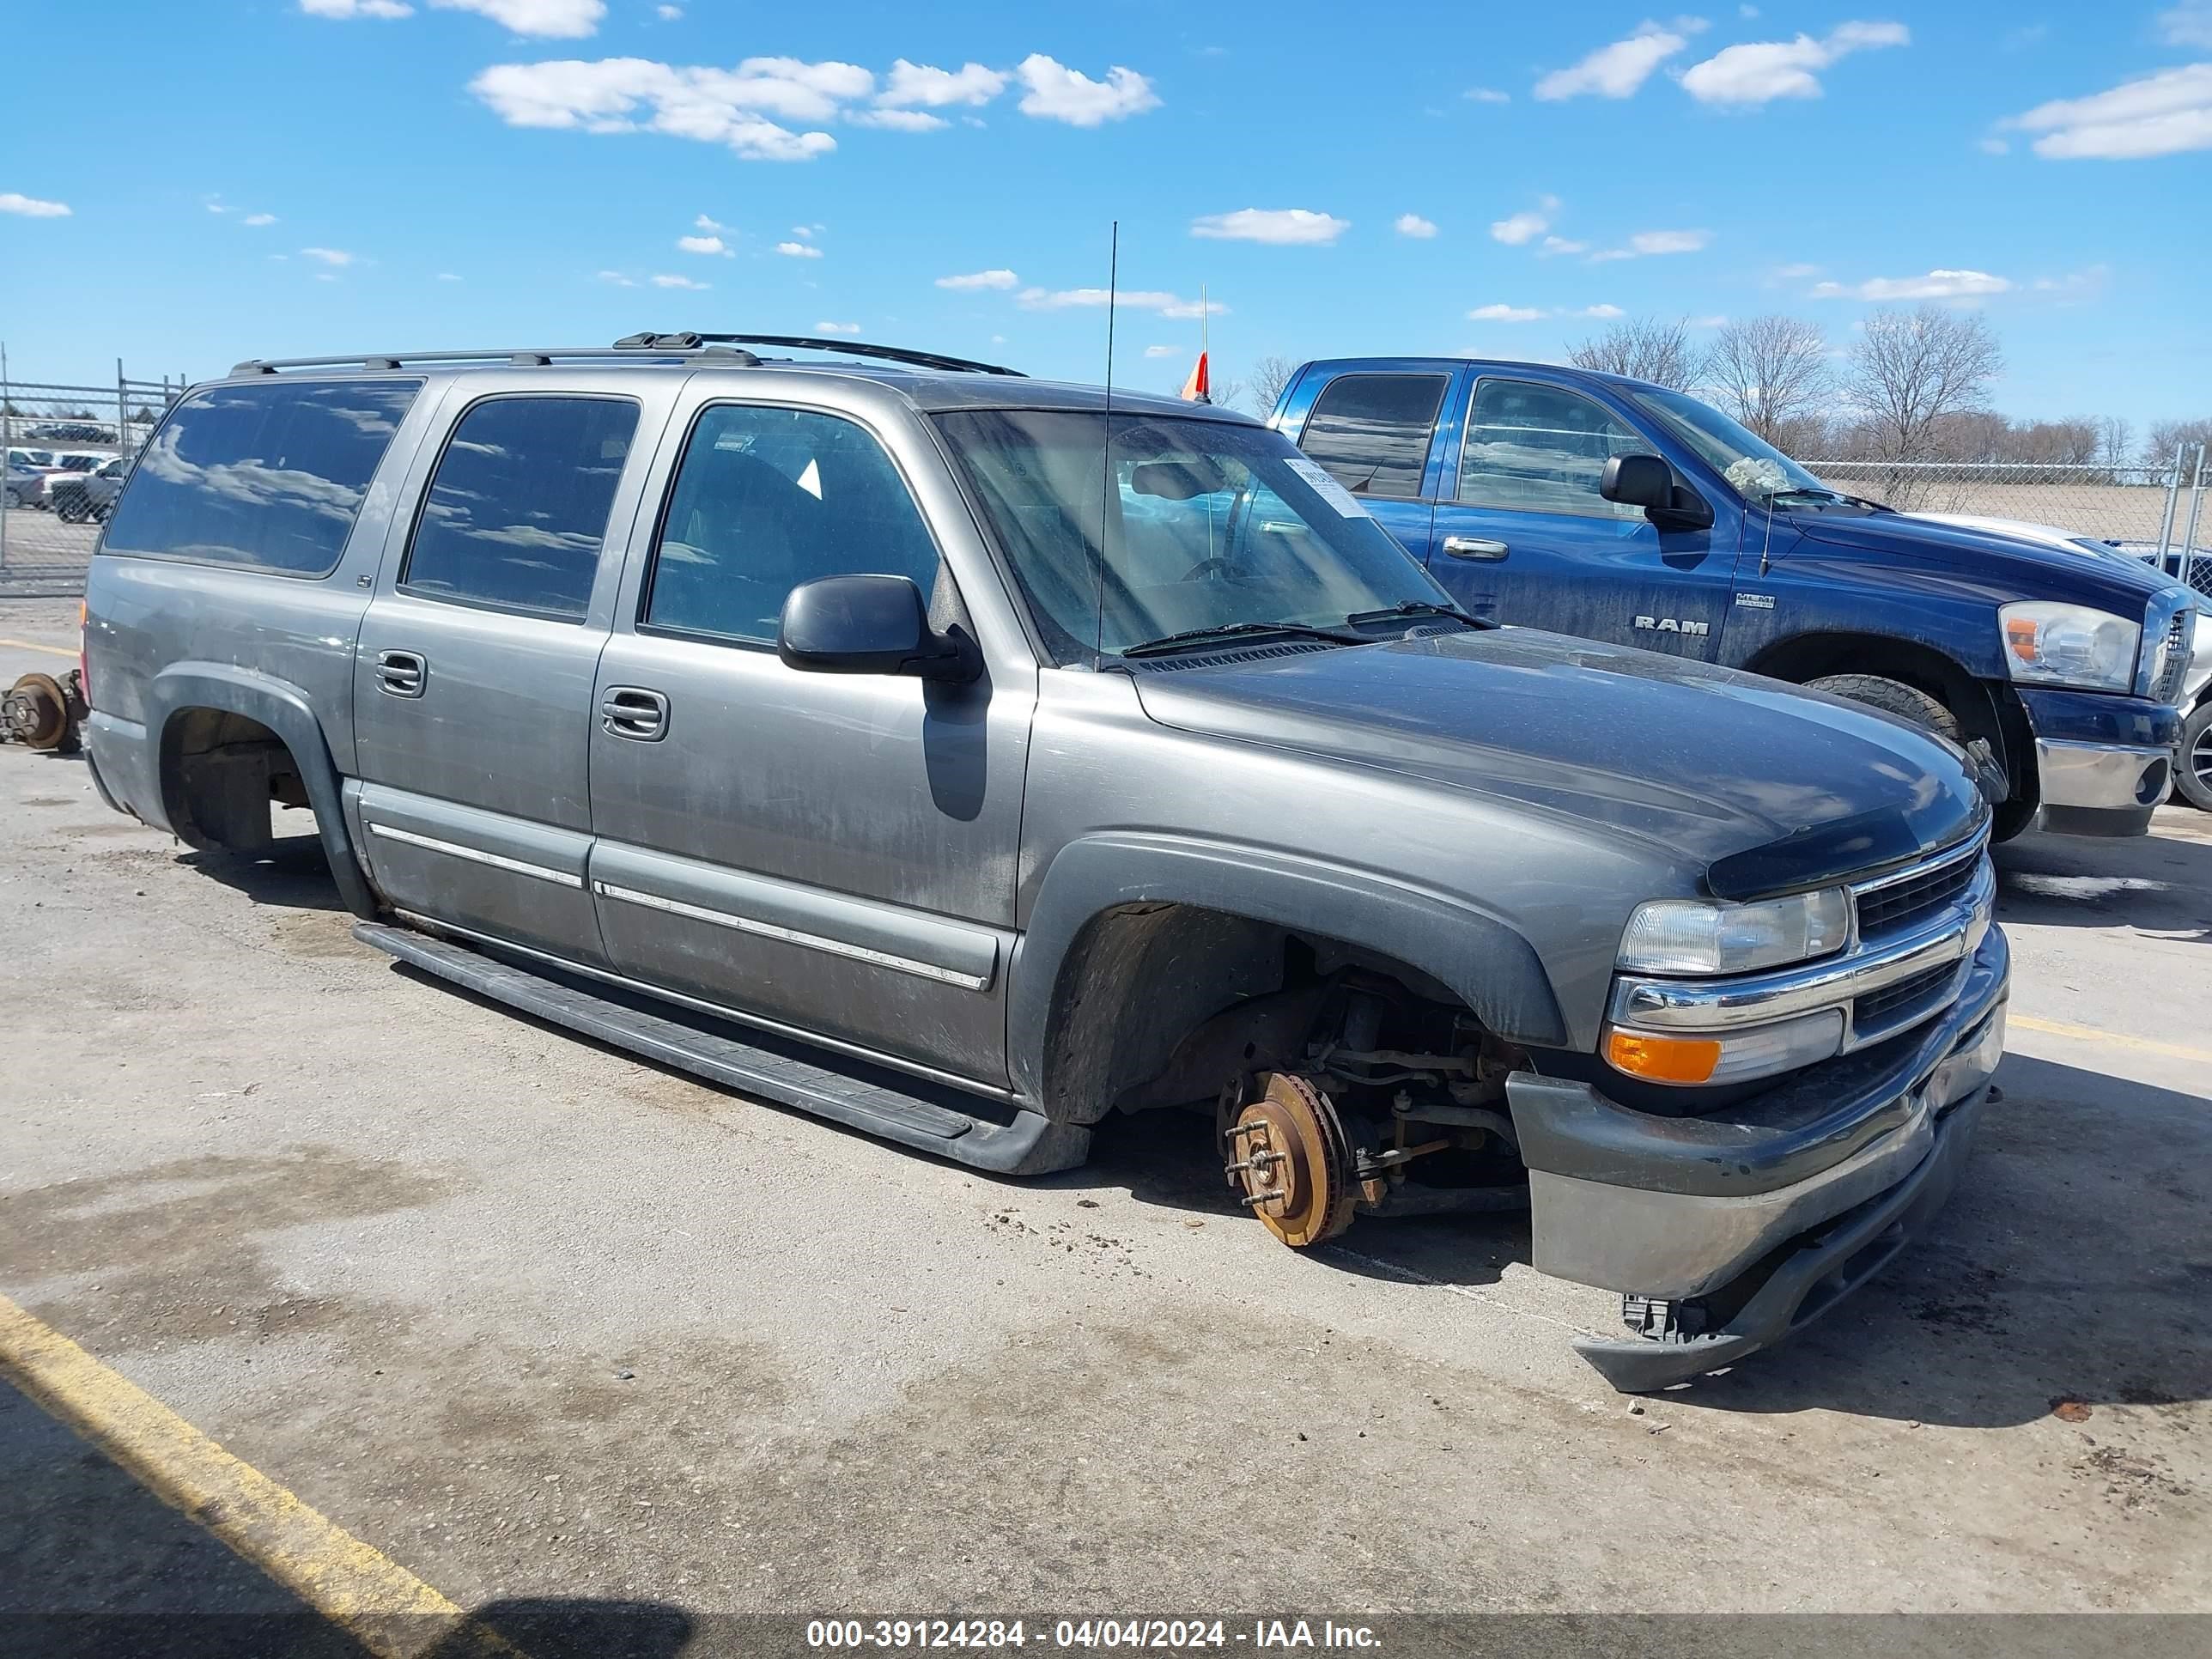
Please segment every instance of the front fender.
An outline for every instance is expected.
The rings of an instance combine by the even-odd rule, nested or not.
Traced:
[[[1149,903],[1182,905],[1327,937],[1406,963],[1451,988],[1496,1036],[1537,1047],[1560,1047],[1569,1039],[1554,989],[1534,949],[1512,926],[1468,902],[1363,872],[1245,847],[1158,834],[1107,833],[1073,841],[1054,857],[1037,890],[1010,967],[1008,1028],[1010,1064],[1015,1085],[1030,1099],[1046,1098],[1047,1053],[1060,975],[1087,926],[1116,907]]]
[[[239,714],[265,726],[283,741],[292,757],[312,806],[325,852],[341,896],[355,915],[374,921],[380,915],[376,901],[356,855],[343,808],[339,777],[321,721],[304,694],[291,684],[234,665],[208,661],[183,661],[164,669],[153,678],[146,693],[147,738],[157,770],[165,826],[173,830],[182,819],[172,769],[163,763],[171,721],[185,710],[204,708]]]

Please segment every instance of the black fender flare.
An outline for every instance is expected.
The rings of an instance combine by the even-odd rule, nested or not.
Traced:
[[[1185,905],[1328,937],[1404,962],[1453,989],[1493,1033],[1506,1040],[1540,1047],[1563,1047],[1569,1036],[1554,989],[1535,950],[1512,925],[1464,898],[1436,893],[1370,872],[1251,848],[1157,834],[1109,832],[1073,841],[1056,853],[1045,873],[1009,966],[1008,1063],[1018,1091],[1030,1100],[1046,1099],[1048,1049],[1060,980],[1080,938],[1094,920],[1119,907],[1147,903]]]
[[[185,710],[204,708],[240,715],[268,727],[286,744],[308,797],[325,853],[342,899],[355,915],[373,921],[380,915],[377,901],[355,853],[343,811],[339,776],[320,720],[303,693],[293,684],[230,665],[205,661],[185,661],[163,669],[151,680],[147,696],[148,731],[154,742],[164,816],[172,828],[180,821],[172,780],[163,762],[170,721]]]

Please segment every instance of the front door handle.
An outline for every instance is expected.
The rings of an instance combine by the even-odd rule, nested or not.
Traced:
[[[608,687],[600,706],[604,730],[614,736],[640,741],[659,741],[666,735],[671,708],[665,695],[648,689],[626,686]]]
[[[374,667],[380,691],[397,696],[417,698],[422,696],[427,681],[427,661],[420,653],[402,650],[380,651]]]
[[[1443,543],[1443,549],[1448,556],[1456,558],[1477,561],[1498,561],[1506,557],[1510,550],[1507,543],[1496,539],[1447,535]]]

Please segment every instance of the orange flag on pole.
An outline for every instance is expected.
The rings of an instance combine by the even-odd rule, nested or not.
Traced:
[[[1210,401],[1210,385],[1208,374],[1208,354],[1202,350],[1180,394],[1184,400],[1205,403]]]

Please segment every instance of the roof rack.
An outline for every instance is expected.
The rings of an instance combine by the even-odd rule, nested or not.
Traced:
[[[516,366],[547,366],[556,361],[605,362],[655,356],[673,360],[699,360],[740,367],[758,367],[763,360],[744,347],[756,345],[815,349],[855,357],[871,358],[921,368],[1020,377],[1021,372],[1009,368],[907,349],[811,337],[644,331],[627,336],[608,346],[460,349],[281,359],[249,359],[235,364],[229,372],[234,376],[273,374],[287,370],[323,368],[351,368],[384,371],[456,364],[504,362]]]

